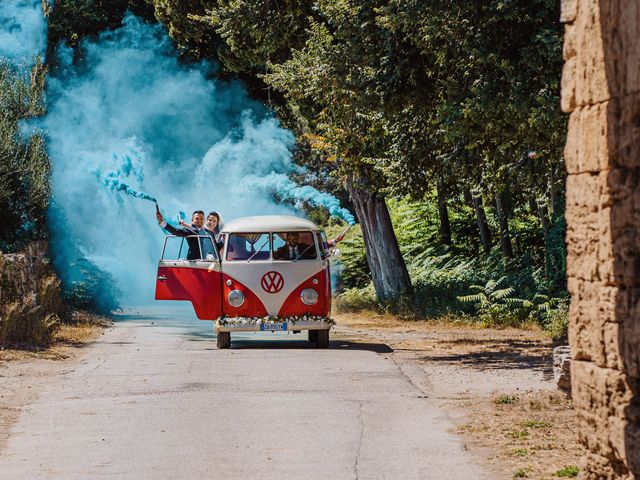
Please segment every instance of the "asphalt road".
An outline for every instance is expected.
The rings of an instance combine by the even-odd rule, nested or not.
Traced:
[[[24,407],[5,448],[0,453],[0,479],[51,479],[216,479],[467,479],[488,478],[471,457],[444,414],[401,372],[387,346],[337,338],[327,350],[310,349],[305,335],[247,334],[234,336],[231,350],[216,350],[210,322],[194,321],[192,315],[173,314],[171,319],[146,314],[122,319],[64,371],[52,378],[33,403]]]

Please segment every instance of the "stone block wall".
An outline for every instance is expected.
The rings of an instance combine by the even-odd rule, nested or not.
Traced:
[[[562,81],[562,108],[571,114],[565,154],[568,175],[566,205],[568,258],[567,263],[568,285],[572,298],[570,310],[570,340],[572,356],[572,391],[578,418],[579,435],[588,452],[582,466],[584,479],[640,479],[640,0],[562,0],[562,20],[565,24],[564,56],[565,62]]]

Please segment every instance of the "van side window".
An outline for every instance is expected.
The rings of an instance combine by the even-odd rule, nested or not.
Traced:
[[[317,255],[313,232],[279,232],[273,234],[272,238],[273,248],[273,260],[307,260],[316,259]]]
[[[324,259],[326,258],[328,254],[327,249],[326,235],[322,235],[325,233],[316,232],[316,237],[319,248],[321,254],[321,258]]]
[[[162,260],[187,260],[187,255],[188,249],[184,237],[168,236],[165,239],[165,243],[162,255]]]
[[[195,260],[214,261],[218,260],[218,254],[214,246],[212,239],[208,236],[192,236],[184,237],[166,236],[162,257],[163,260]]]

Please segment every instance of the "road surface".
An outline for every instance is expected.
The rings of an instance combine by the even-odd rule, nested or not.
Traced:
[[[329,350],[312,349],[306,341],[306,335],[242,334],[234,336],[231,350],[217,350],[210,322],[195,321],[192,314],[173,313],[170,319],[150,314],[124,317],[42,388],[36,400],[23,408],[4,448],[0,452],[0,479],[55,479],[216,479],[470,479],[489,478],[467,451],[444,414],[399,368],[386,345],[335,338]]]

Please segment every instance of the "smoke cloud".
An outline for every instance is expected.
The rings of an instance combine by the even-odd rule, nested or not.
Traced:
[[[34,56],[42,54],[46,48],[47,24],[42,13],[40,0],[1,0],[0,5],[0,55],[15,64],[31,65]]]
[[[215,65],[209,63],[185,64],[180,62],[174,47],[161,26],[145,23],[129,14],[120,29],[103,33],[95,40],[82,43],[83,60],[80,65],[72,63],[73,51],[63,45],[58,48],[58,69],[48,81],[49,114],[39,125],[48,132],[54,194],[50,214],[53,247],[60,272],[67,285],[83,280],[87,263],[112,277],[120,294],[120,302],[125,305],[147,304],[153,299],[156,263],[162,248],[163,234],[155,221],[155,206],[138,198],[157,200],[164,212],[185,213],[196,209],[220,211],[227,219],[245,215],[292,213],[290,207],[273,202],[273,192],[284,199],[303,200],[329,208],[332,213],[353,222],[330,195],[298,187],[287,179],[286,174],[297,170],[290,157],[295,137],[278,123],[264,106],[250,99],[241,83],[217,81]]]

